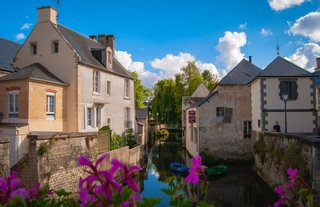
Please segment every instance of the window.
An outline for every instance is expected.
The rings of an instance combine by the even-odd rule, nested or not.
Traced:
[[[251,121],[244,121],[243,137],[244,138],[251,138],[251,132],[252,130]]]
[[[53,41],[52,44],[52,52],[54,53],[58,53],[59,51],[59,41]]]
[[[223,123],[224,117],[224,108],[222,107],[217,107],[216,110],[216,119],[217,123]]]
[[[222,107],[217,107],[216,110],[216,122],[219,123],[231,123],[232,117],[232,108]]]
[[[98,106],[96,109],[95,107],[96,115],[96,127],[100,127],[101,123],[101,110]]]
[[[107,120],[107,124],[111,129],[111,117],[108,117]]]
[[[89,126],[93,127],[93,122],[94,124],[93,119],[93,108],[87,108],[87,126]]]
[[[100,93],[100,72],[98,70],[94,70],[93,73],[93,92],[96,93]]]
[[[55,118],[55,94],[47,94],[46,99],[46,115],[47,119],[52,120],[56,119]]]
[[[130,82],[127,78],[125,81],[125,98],[129,98],[130,92]]]
[[[18,118],[19,116],[19,96],[18,92],[10,92],[8,95],[8,112],[9,112],[8,114],[9,118]]]
[[[130,113],[130,109],[131,108],[127,107],[125,109],[125,128],[131,128]]]
[[[31,55],[36,55],[37,53],[37,43],[35,42],[31,42],[30,45]]]
[[[107,95],[111,95],[111,81],[107,81],[106,86],[106,93]]]
[[[296,100],[298,95],[297,90],[297,85],[296,81],[288,80],[283,80],[281,81],[280,82],[280,93],[279,95],[281,100],[282,100],[282,96],[283,94],[287,94],[288,96],[288,100]]]

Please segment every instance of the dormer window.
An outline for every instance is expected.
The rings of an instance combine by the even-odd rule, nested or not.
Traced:
[[[31,55],[36,55],[37,53],[37,43],[36,42],[32,42],[31,41],[30,46]]]
[[[57,40],[55,41],[53,41],[52,44],[52,52],[54,53],[58,53],[59,51],[59,41]]]

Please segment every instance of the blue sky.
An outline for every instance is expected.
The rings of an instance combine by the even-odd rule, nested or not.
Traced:
[[[0,37],[23,43],[37,21],[37,7],[51,5],[59,10],[59,23],[72,29],[86,36],[99,33],[114,34],[116,39],[117,58],[131,71],[136,70],[146,86],[150,87],[159,79],[171,77],[190,61],[196,61],[200,70],[208,69],[221,78],[244,57],[252,56],[254,64],[261,68],[266,67],[276,56],[276,45],[278,40],[280,48],[280,56],[284,57],[306,69],[312,71],[315,66],[315,57],[320,56],[320,0],[201,0],[197,1],[185,0],[122,0],[114,1],[104,0],[88,1],[60,0],[60,6],[53,0],[15,0],[2,2],[2,8],[0,14],[0,21],[2,28],[0,32]]]

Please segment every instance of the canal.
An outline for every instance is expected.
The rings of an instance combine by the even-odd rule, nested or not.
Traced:
[[[213,204],[217,207],[247,207],[251,206],[262,207],[273,206],[273,203],[277,200],[277,196],[273,191],[252,169],[252,165],[234,165],[229,167],[227,174],[224,176],[216,178],[209,178],[208,197],[208,203]],[[168,183],[171,176],[177,176],[170,169],[169,164],[175,161],[184,163],[191,157],[188,157],[180,142],[169,139],[160,142],[156,141],[150,149],[148,156],[148,169],[144,176],[144,182],[142,196],[147,197],[158,197],[162,198],[162,202],[157,206],[164,207],[169,206],[169,197],[161,191],[162,188],[169,189]],[[184,178],[178,175],[179,180],[183,182]],[[176,137],[180,135],[173,135]]]

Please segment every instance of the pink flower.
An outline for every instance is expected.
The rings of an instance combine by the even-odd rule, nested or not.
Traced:
[[[192,182],[195,186],[199,181],[199,175],[203,174],[204,171],[206,167],[202,166],[202,158],[200,156],[196,156],[192,158],[192,162],[193,166],[191,167],[189,171],[189,175],[186,177],[185,181],[188,183]]]
[[[284,195],[284,191],[282,187],[283,186],[277,186],[274,190],[280,197]]]
[[[139,189],[135,181],[132,176],[135,171],[138,171],[142,169],[140,166],[133,166],[129,167],[129,168],[122,163],[118,160],[116,159],[112,159],[111,161],[112,167],[110,170],[110,172],[116,172],[119,168],[122,169],[122,174],[123,172],[122,179],[123,184],[127,184],[129,188],[130,188],[135,192],[139,192]]]
[[[285,200],[284,189],[282,186],[277,186],[274,190],[278,195],[280,198],[277,202],[274,203],[274,207],[278,207],[282,205],[285,205],[286,204]]]
[[[280,207],[281,205],[285,205],[286,203],[283,199],[279,199],[278,201],[274,203],[274,207]]]
[[[28,198],[29,194],[29,192],[25,189],[20,187],[22,184],[21,180],[17,178],[16,173],[14,170],[9,177],[6,178],[0,177],[0,204],[5,204],[12,199],[17,196],[22,197],[25,199]]]
[[[80,191],[79,195],[81,202],[81,207],[84,207],[89,203],[95,200],[94,196],[90,194],[89,193],[88,189],[84,188],[83,187]]]

